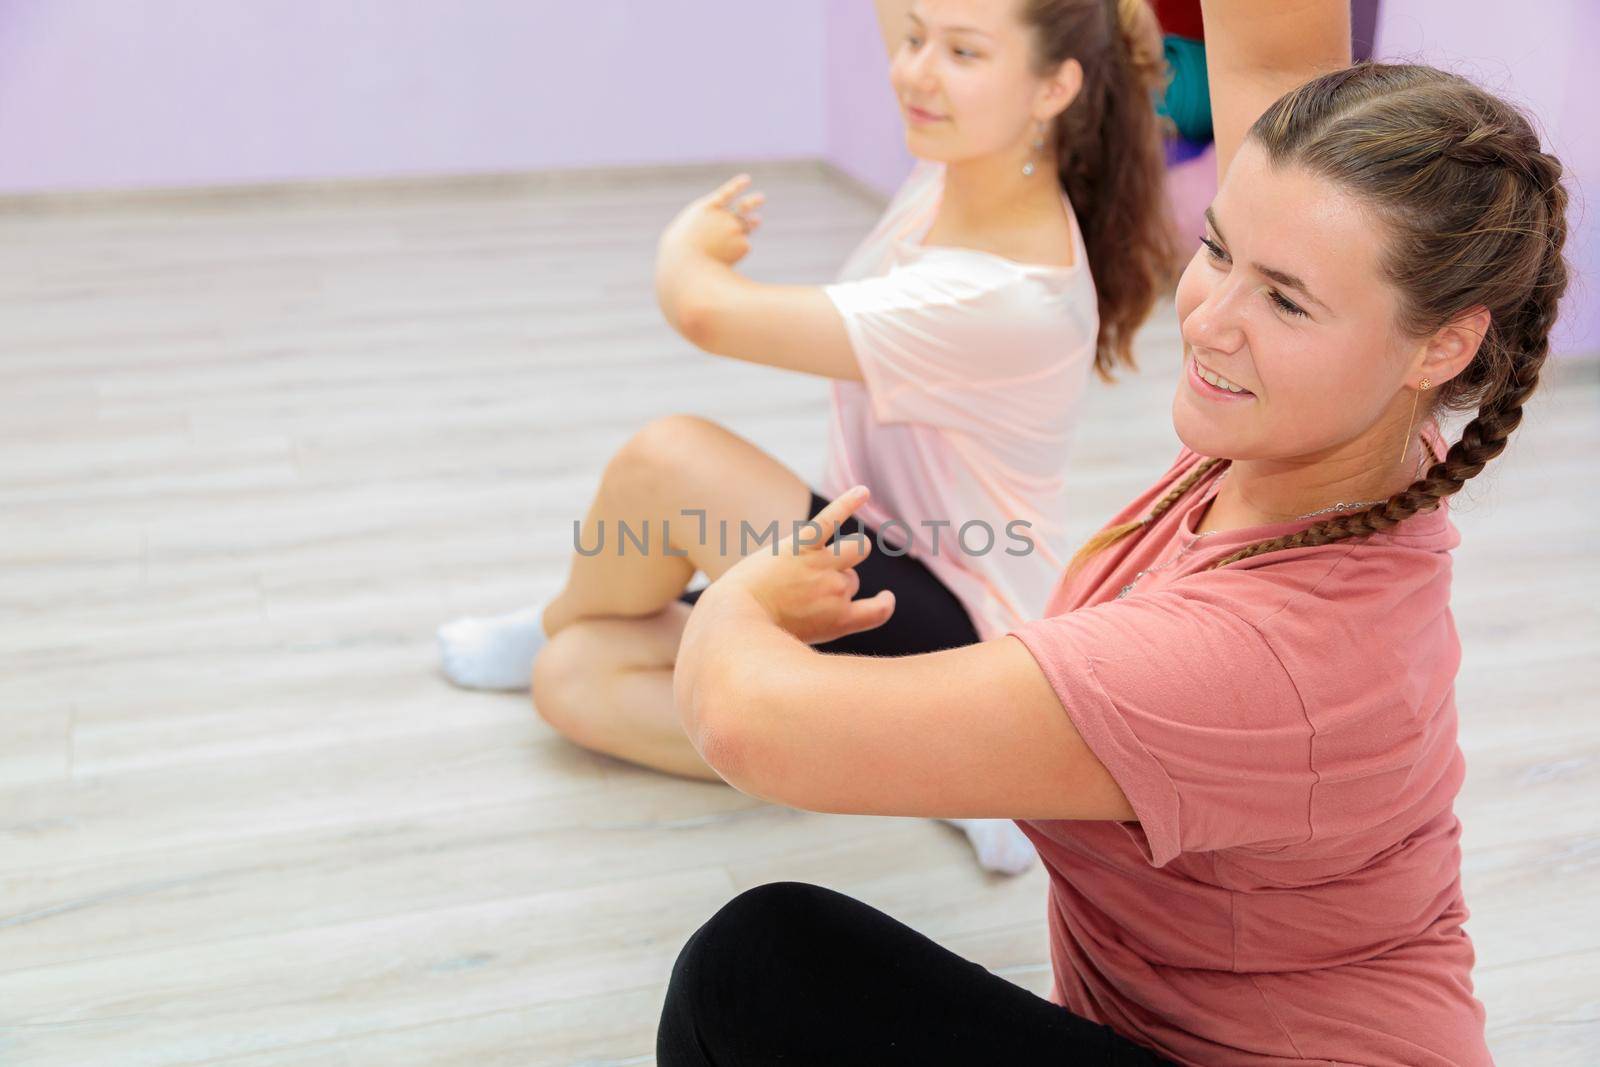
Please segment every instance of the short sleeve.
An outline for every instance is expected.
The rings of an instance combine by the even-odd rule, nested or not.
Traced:
[[[1159,867],[1182,853],[1241,847],[1280,847],[1310,838],[1310,802],[1316,779],[1312,766],[1312,730],[1293,681],[1260,631],[1230,611],[1170,590],[1036,620],[1010,632],[1031,651],[1081,736],[1122,789],[1138,817],[1150,862]]]
[[[1030,409],[1059,412],[1081,386],[1088,360],[1092,360],[1094,336],[1075,316],[1073,302],[1046,281],[1000,259],[946,250],[932,250],[884,275],[824,286],[844,322],[878,421],[921,423],[980,432],[1002,429],[1027,419]]]

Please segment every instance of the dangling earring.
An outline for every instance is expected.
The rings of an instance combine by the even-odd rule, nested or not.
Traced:
[[[1030,177],[1034,174],[1036,169],[1034,157],[1040,154],[1044,147],[1044,138],[1045,126],[1044,122],[1039,122],[1036,137],[1032,144],[1032,154],[1022,167],[1021,172],[1024,177]]]
[[[1431,384],[1430,380],[1425,377],[1420,380],[1418,391],[1414,395],[1413,411],[1408,422],[1408,427],[1402,442],[1402,450],[1398,462],[1403,462],[1408,451],[1411,431],[1414,424],[1417,408],[1421,393],[1427,390]]]

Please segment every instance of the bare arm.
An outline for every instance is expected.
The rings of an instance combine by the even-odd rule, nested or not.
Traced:
[[[1252,123],[1281,95],[1321,74],[1348,66],[1351,62],[1349,0],[1201,0],[1206,36],[1206,60],[1215,132],[1219,181],[1223,176]]]
[[[822,547],[806,553],[752,553],[706,590],[685,628],[673,679],[677,709],[695,749],[730,783],[752,795],[808,810],[902,816],[1130,820],[1136,816],[1114,779],[1085,744],[1030,651],[1011,637],[942,652],[895,659],[820,654],[806,643],[883,623],[893,602],[883,596],[854,601],[853,568],[865,551]],[[817,516],[825,528],[852,510],[846,494]]]
[[[862,380],[862,373],[841,315],[821,287],[763,284],[740,275],[733,267],[749,252],[749,236],[761,223],[755,211],[763,201],[759,193],[744,195],[749,181],[743,175],[687,206],[663,233],[658,250],[656,273],[657,300],[669,324],[694,345],[715,355],[838,379]]]
[[[706,352],[748,362],[844,380],[863,380],[859,364],[841,315],[821,287],[762,284],[743,277],[726,265],[708,258],[697,262],[679,263],[674,269],[681,296],[661,303],[670,323],[688,340]]]

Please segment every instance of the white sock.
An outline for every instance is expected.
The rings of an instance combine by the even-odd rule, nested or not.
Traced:
[[[983,869],[1011,875],[1019,874],[1031,868],[1037,854],[1031,842],[1012,820],[970,819],[951,819],[946,821],[964,832],[975,851],[979,864]]]
[[[437,636],[442,670],[452,683],[465,688],[510,691],[520,691],[529,689],[533,661],[547,640],[541,621],[545,604],[540,604],[498,616],[461,618],[438,627]]]

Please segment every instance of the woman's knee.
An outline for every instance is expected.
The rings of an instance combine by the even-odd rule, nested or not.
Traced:
[[[593,703],[592,699],[585,699],[584,689],[594,684],[595,666],[588,661],[582,636],[569,627],[550,638],[535,658],[531,680],[531,697],[535,712],[559,733],[578,743],[583,743],[583,709]]]
[[[753,888],[736,896],[711,917],[690,939],[682,951],[672,979],[675,986],[681,977],[691,991],[705,992],[714,985],[733,990],[746,989],[755,979],[769,985],[773,979],[768,969],[792,967],[796,943],[813,943],[822,934],[818,921],[836,893],[808,883],[778,882]]]
[[[695,461],[695,457],[710,454],[709,441],[719,428],[709,420],[696,416],[679,414],[661,417],[646,424],[618,449],[605,469],[604,484],[612,491],[630,499],[650,499]]]
[[[674,964],[663,1010],[662,1033],[680,1038],[693,1033],[692,1045],[714,1048],[727,1048],[717,1029],[724,1023],[760,1030],[763,1004],[781,1010],[794,1002],[784,983],[791,980],[803,983],[814,980],[803,960],[796,958],[796,948],[818,937],[817,916],[833,892],[806,883],[780,882],[749,889],[722,907],[686,943]]]

